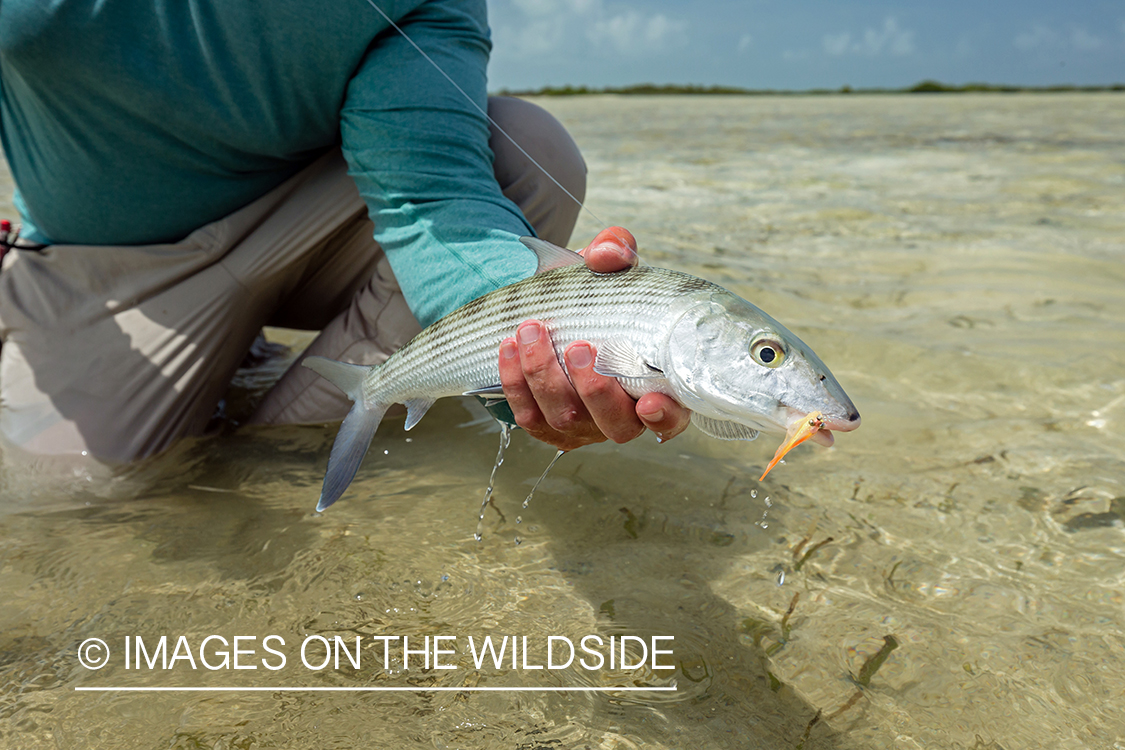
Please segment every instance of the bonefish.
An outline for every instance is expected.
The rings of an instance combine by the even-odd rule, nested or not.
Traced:
[[[529,236],[520,240],[538,255],[537,274],[478,298],[427,327],[381,365],[368,367],[309,356],[303,363],[332,382],[354,401],[333,445],[317,510],[322,511],[335,502],[349,486],[388,407],[398,402],[407,406],[406,430],[414,427],[438,398],[475,394],[495,400],[503,399],[497,353],[502,340],[512,335],[519,323],[532,317],[545,323],[561,364],[566,346],[581,339],[595,346],[594,371],[617,379],[628,394],[636,399],[648,392],[662,392],[692,411],[692,423],[706,435],[725,440],[754,440],[760,432],[791,434],[776,458],[806,438],[831,446],[834,431],[850,431],[860,426],[859,412],[827,367],[798,337],[754,305],[705,279],[671,270],[641,266],[607,275],[590,271],[579,254]]]

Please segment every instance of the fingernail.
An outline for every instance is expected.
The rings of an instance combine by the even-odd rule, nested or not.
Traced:
[[[532,344],[539,340],[540,336],[540,326],[536,323],[528,323],[518,328],[518,335],[519,343],[525,345]]]
[[[580,343],[572,346],[566,352],[566,356],[568,367],[579,370],[588,368],[591,364],[593,358],[590,346],[586,344]]]
[[[615,242],[606,242],[598,246],[599,250],[612,252],[626,264],[633,265],[636,263],[637,255],[632,249],[622,244]]]
[[[502,342],[500,350],[501,356],[505,359],[512,359],[516,357],[518,353],[518,350],[514,341],[515,340],[507,339]]]
[[[660,408],[654,412],[642,414],[640,416],[649,421],[654,422],[658,422],[664,419],[665,415],[664,409]]]

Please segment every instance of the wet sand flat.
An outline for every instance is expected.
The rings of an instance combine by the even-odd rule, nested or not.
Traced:
[[[335,426],[228,430],[118,472],[5,457],[0,492],[0,745],[24,748],[408,748],[1109,748],[1125,744],[1125,316],[1125,95],[984,94],[948,96],[707,97],[574,97],[537,100],[567,123],[588,161],[588,205],[602,221],[632,229],[648,262],[703,276],[751,300],[800,335],[832,369],[863,415],[863,426],[828,449],[803,445],[758,483],[777,442],[723,443],[690,431],[673,441],[587,447],[563,458],[526,509],[520,505],[554,450],[515,434],[479,542],[472,535],[500,432],[475,401],[441,401],[409,434],[392,418],[382,426],[351,490],[325,514],[313,513]],[[654,636],[673,636],[671,668],[540,668],[551,635],[577,643],[586,635],[628,640],[630,659]],[[124,665],[125,639],[184,641],[196,650],[209,635],[241,642],[254,669]],[[453,636],[452,669],[425,668],[420,655],[383,662],[386,638]],[[363,666],[305,667],[299,645],[311,636],[361,643]],[[528,661],[475,667],[468,641],[527,636]],[[236,417],[286,365],[282,355],[239,376],[227,404]],[[676,687],[670,692],[426,692],[427,687]],[[79,692],[98,687],[272,687],[260,692]],[[82,666],[78,647],[102,638],[113,655],[101,670]],[[290,692],[291,687],[410,687],[406,692]],[[602,226],[584,214],[571,245],[582,246]],[[285,667],[262,648],[268,634],[284,640]],[[205,657],[219,665],[224,641],[210,641]],[[271,330],[273,339],[298,346],[305,336]],[[889,635],[897,646],[874,668]]]

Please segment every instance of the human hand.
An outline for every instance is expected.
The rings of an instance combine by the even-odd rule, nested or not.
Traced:
[[[610,439],[621,444],[637,437],[648,427],[665,441],[683,432],[690,420],[690,412],[665,394],[651,393],[634,402],[615,379],[594,373],[595,347],[587,342],[574,342],[563,352],[570,379],[560,366],[546,328],[540,321],[530,320],[519,325],[515,338],[504,339],[500,348],[500,374],[504,392],[517,424],[532,436],[561,450],[568,450]],[[619,227],[611,227],[599,233],[581,253],[590,269],[600,274],[625,270],[637,264],[636,241],[629,231]]]

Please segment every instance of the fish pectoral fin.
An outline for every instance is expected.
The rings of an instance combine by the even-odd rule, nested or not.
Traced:
[[[759,437],[759,431],[736,422],[720,420],[708,417],[696,412],[692,412],[691,421],[702,433],[714,438],[724,440],[738,440],[751,441]]]
[[[477,396],[486,408],[490,408],[496,405],[507,401],[507,397],[504,393],[501,385],[497,385],[489,386],[464,392],[462,396]]]
[[[585,263],[583,257],[576,252],[563,248],[541,239],[529,236],[519,237],[522,243],[536,254],[538,261],[536,275],[567,266]]]
[[[362,383],[373,367],[340,362],[319,356],[309,356],[300,363],[305,367],[312,370],[328,380],[354,401],[362,401]]]
[[[463,392],[463,396],[475,396],[496,420],[518,427],[515,423],[515,419],[501,385],[497,384]]]
[[[502,384],[496,384],[463,392],[462,396],[480,396],[486,400],[505,399]]]
[[[663,371],[646,362],[627,340],[620,338],[615,338],[607,341],[598,346],[594,364],[594,371],[602,375],[610,377],[639,379],[664,377]]]
[[[331,451],[319,501],[316,510],[323,511],[339,499],[353,479],[369,446],[387,408],[385,404],[366,404],[361,399],[355,403],[342,424]]]
[[[405,430],[409,431],[415,426],[432,406],[435,403],[436,399],[426,397],[422,398],[410,399],[404,402],[407,409],[407,417],[405,425]]]

